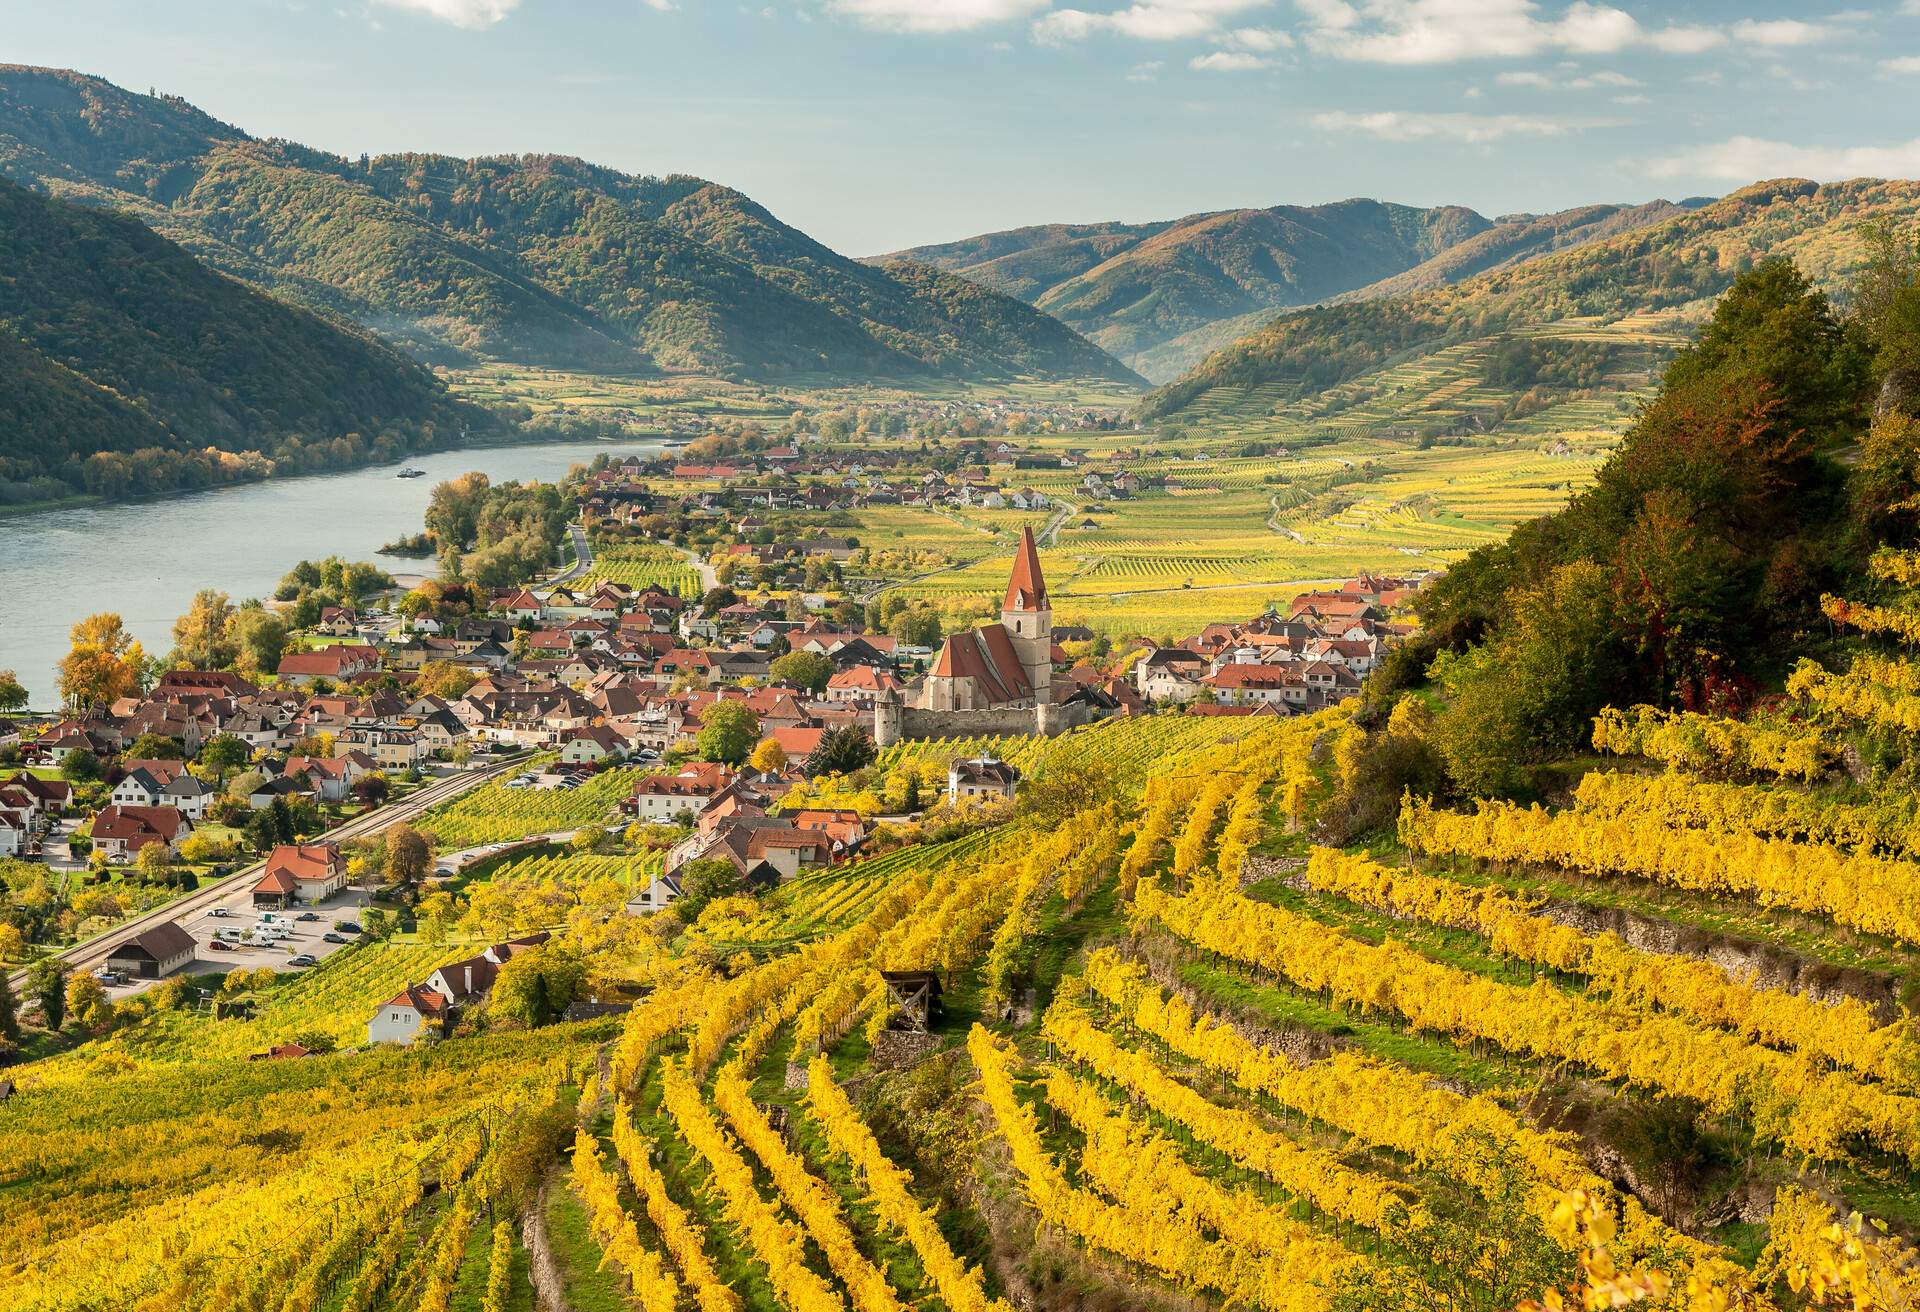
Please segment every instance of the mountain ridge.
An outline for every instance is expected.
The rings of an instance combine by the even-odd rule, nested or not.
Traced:
[[[1143,224],[1110,223],[1034,225],[896,252],[967,276],[1040,307],[1159,383],[1170,380],[1269,315],[1300,306],[1375,296],[1456,279],[1603,235],[1608,231],[1655,221],[1674,208],[1662,200],[1639,206],[1595,204],[1547,215],[1510,215],[1491,220],[1466,207],[1445,205],[1422,208],[1369,198],[1352,198],[1322,205],[1291,205],[1211,211]]]
[[[78,205],[0,180],[0,242],[9,272],[0,282],[0,501],[49,500],[81,490],[101,494],[167,491],[263,474],[278,466],[296,471],[398,456],[456,428],[490,423],[482,413],[453,400],[431,372],[370,335],[348,330],[215,271],[131,216]]]
[[[1061,324],[1016,302],[994,306],[945,276],[894,273],[838,255],[732,188],[688,176],[640,177],[558,154],[457,158],[406,153],[352,160],[286,141],[256,139],[174,97],[145,96],[69,71],[0,64],[0,173],[23,185],[131,212],[214,266],[320,311],[387,334],[427,358],[451,363],[490,358],[557,367],[706,372],[742,377],[911,378],[1097,377],[1139,383],[1129,369]]]
[[[1656,312],[1700,313],[1745,269],[1770,256],[1790,256],[1821,285],[1838,286],[1859,255],[1858,226],[1876,217],[1920,227],[1920,182],[1859,179],[1823,185],[1804,179],[1777,179],[1753,184],[1720,199],[1554,252],[1506,264],[1468,278],[1381,297],[1298,309],[1281,314],[1255,332],[1215,352],[1190,372],[1144,397],[1136,413],[1145,420],[1172,416],[1217,388],[1253,389],[1280,382],[1305,396],[1402,359],[1464,341],[1573,319],[1605,323]]]

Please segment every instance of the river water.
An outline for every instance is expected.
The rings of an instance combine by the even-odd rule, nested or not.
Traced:
[[[433,485],[474,469],[496,481],[537,479],[551,481],[600,452],[653,454],[662,449],[657,442],[580,442],[480,448],[411,456],[407,463],[426,472],[425,478],[397,479],[394,466],[263,481],[148,501],[0,516],[0,669],[15,669],[39,709],[56,703],[55,672],[74,622],[94,612],[116,611],[151,654],[170,649],[172,623],[202,587],[223,590],[235,598],[268,597],[292,564],[331,555],[377,561],[396,574],[433,569],[432,560],[375,556],[380,546],[420,530]]]

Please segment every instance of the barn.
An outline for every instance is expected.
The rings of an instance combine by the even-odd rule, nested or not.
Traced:
[[[192,960],[196,945],[193,936],[178,924],[167,921],[120,943],[112,949],[107,962],[109,969],[123,971],[140,978],[155,979],[163,977]]]

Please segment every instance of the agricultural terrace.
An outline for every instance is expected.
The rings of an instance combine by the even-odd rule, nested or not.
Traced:
[[[1419,858],[1312,847],[1309,828],[1340,807],[1362,731],[1338,709],[1296,721],[1160,716],[1108,723],[1055,741],[1033,756],[1027,802],[1004,826],[804,876],[763,898],[719,897],[685,924],[672,912],[595,949],[595,973],[645,980],[651,989],[619,1023],[465,1039],[406,1054],[196,1067],[193,1081],[124,1045],[68,1058],[0,1124],[0,1160],[28,1164],[7,1182],[33,1222],[4,1240],[0,1309],[96,1307],[99,1256],[117,1306],[140,1307],[185,1271],[212,1273],[244,1214],[311,1240],[273,1248],[273,1290],[310,1290],[299,1307],[435,1307],[524,1261],[517,1224],[484,1232],[477,1217],[522,1217],[540,1177],[560,1278],[573,1305],[723,1308],[1006,1309],[1018,1291],[1051,1281],[1132,1305],[1238,1306],[1302,1312],[1388,1305],[1462,1306],[1469,1279],[1510,1307],[1552,1285],[1575,1299],[1606,1267],[1750,1306],[1792,1306],[1783,1291],[1841,1258],[1881,1271],[1897,1241],[1827,1228],[1836,1202],[1912,1224],[1920,1124],[1911,1028],[1894,1026],[1888,998],[1829,970],[1743,969],[1733,936],[1811,964],[1849,956],[1864,978],[1913,961],[1913,874],[1902,836],[1881,852],[1833,842],[1886,830],[1772,774],[1754,833],[1716,830],[1738,807],[1681,808],[1654,777],[1595,774],[1566,813],[1408,811],[1402,829]],[[1722,749],[1787,766],[1807,759],[1793,743],[1624,716],[1601,745],[1665,760]],[[1701,1174],[1613,1184],[1651,1125],[1699,1141]],[[200,1128],[134,1192],[88,1186],[124,1177],[156,1113]],[[936,971],[944,1004],[919,1035],[880,971]],[[238,1264],[209,1307],[260,1307],[258,1262]],[[272,1188],[256,1187],[261,1152],[277,1154]],[[1622,915],[1632,912],[1675,933],[1639,933]],[[542,883],[533,864],[495,879]],[[905,1044],[912,1071],[880,1069]]]

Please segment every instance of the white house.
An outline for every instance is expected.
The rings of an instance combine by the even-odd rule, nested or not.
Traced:
[[[368,1022],[368,1040],[370,1044],[387,1043],[410,1044],[420,1037],[441,1037],[446,1033],[451,1013],[446,998],[423,985],[409,984],[406,988],[382,1005]]]

